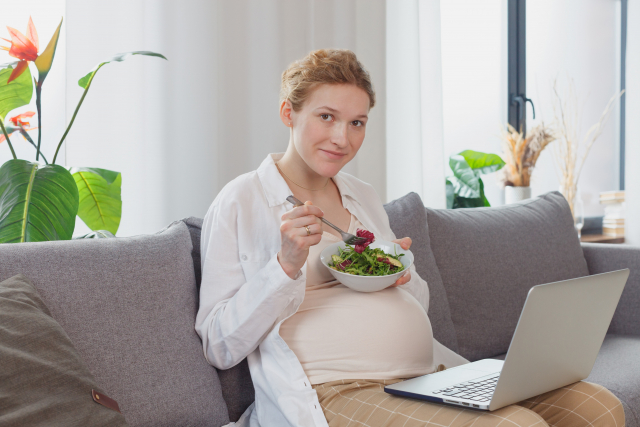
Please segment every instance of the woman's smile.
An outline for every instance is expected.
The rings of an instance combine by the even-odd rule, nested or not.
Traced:
[[[330,159],[335,160],[339,160],[345,157],[346,155],[346,153],[339,153],[327,150],[319,149],[322,152]]]

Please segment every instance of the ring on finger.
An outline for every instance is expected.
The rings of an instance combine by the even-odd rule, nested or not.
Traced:
[[[304,226],[304,228],[305,228],[307,232],[307,236],[311,235],[311,232],[309,226]]]

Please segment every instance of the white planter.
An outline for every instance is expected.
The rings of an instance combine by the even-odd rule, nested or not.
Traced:
[[[519,201],[531,198],[531,187],[523,187],[505,186],[505,204],[510,204],[515,203]]]

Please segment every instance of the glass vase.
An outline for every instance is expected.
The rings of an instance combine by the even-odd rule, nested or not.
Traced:
[[[564,187],[566,186],[561,185],[559,190],[567,200],[570,207],[574,222],[574,226],[579,238],[581,237],[581,231],[584,225],[584,204],[580,195],[580,188],[575,184]]]

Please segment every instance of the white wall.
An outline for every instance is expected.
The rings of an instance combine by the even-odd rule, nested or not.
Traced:
[[[52,68],[43,84],[42,97],[42,126],[44,130],[42,135],[41,150],[49,161],[52,161],[56,147],[65,129],[65,97],[66,23],[63,24]],[[45,49],[65,12],[65,0],[22,0],[18,2],[3,0],[0,4],[2,12],[2,19],[0,23],[0,37],[10,39],[6,26],[11,26],[25,35],[29,18],[31,16],[39,37],[40,53]],[[11,140],[18,158],[35,162],[36,151],[19,133],[15,133]],[[28,105],[15,110],[7,115],[7,120],[17,114],[29,111],[37,112],[35,104],[36,97],[34,88],[33,101]],[[0,146],[0,165],[12,158],[8,145],[4,141]],[[8,51],[0,50],[0,63],[14,62],[18,60],[8,55]],[[38,72],[34,64],[30,64],[31,75],[37,78]],[[34,130],[29,133],[37,145],[38,131]],[[57,159],[58,164],[65,164],[64,151]],[[31,126],[37,126],[37,115],[31,119]],[[0,45],[9,46],[9,42],[0,39]],[[41,157],[39,163],[45,164]]]
[[[155,232],[173,220],[192,215],[202,217],[220,189],[238,175],[256,169],[268,153],[286,150],[289,134],[278,118],[280,74],[291,62],[306,55],[310,50],[325,47],[351,48],[371,72],[379,103],[371,112],[365,143],[355,160],[344,169],[373,184],[385,200],[384,124],[385,74],[384,37],[384,1],[256,0],[221,1],[119,0],[95,3],[89,7],[81,0],[67,0],[68,55],[67,72],[68,114],[81,93],[76,80],[102,60],[117,52],[133,50],[150,50],[164,53],[170,61],[135,56],[125,62],[107,65],[97,75],[68,141],[67,156],[70,165],[93,166],[121,171],[123,175],[123,216],[118,236]]]
[[[635,245],[640,245],[640,169],[637,164],[640,159],[640,0],[630,0],[628,6],[627,60],[626,79],[626,157],[625,178],[627,207],[626,226],[626,242]]]

